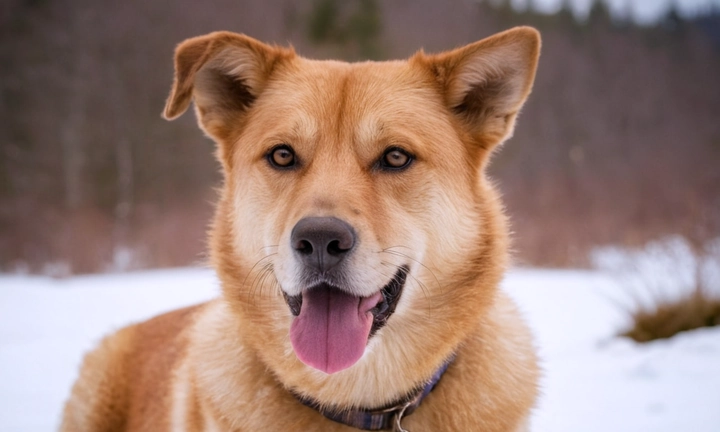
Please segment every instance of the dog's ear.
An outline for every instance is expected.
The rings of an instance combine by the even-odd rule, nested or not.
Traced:
[[[174,82],[163,113],[165,119],[172,120],[183,114],[194,100],[200,126],[213,138],[223,139],[232,128],[232,122],[237,122],[260,94],[273,71],[279,64],[296,56],[293,50],[266,45],[247,36],[230,32],[216,32],[186,40],[176,48],[174,61],[175,69]]]
[[[540,35],[535,29],[528,27],[518,27],[454,50],[434,55],[416,54],[411,61],[419,63],[430,70],[439,84],[448,108],[456,115],[469,131],[473,141],[485,149],[489,149],[509,138],[512,134],[516,117],[531,90],[535,75],[540,51]]]

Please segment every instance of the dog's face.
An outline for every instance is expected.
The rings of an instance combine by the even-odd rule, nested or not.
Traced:
[[[438,357],[447,356],[490,302],[505,259],[505,232],[495,194],[484,177],[483,168],[491,150],[511,134],[516,115],[530,90],[539,53],[539,40],[536,31],[522,27],[447,53],[431,56],[419,53],[408,61],[354,64],[307,60],[286,49],[267,46],[242,35],[215,33],[183,42],[176,52],[176,80],[164,114],[170,119],[183,113],[193,98],[200,125],[216,142],[226,178],[213,231],[213,258],[223,281],[225,297],[257,337],[249,337],[261,356],[284,383],[302,392],[329,382],[346,383],[381,363],[409,363],[414,369],[431,370]],[[350,403],[363,404],[361,396],[348,396]]]

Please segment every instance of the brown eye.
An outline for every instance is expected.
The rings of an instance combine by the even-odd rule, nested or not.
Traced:
[[[394,169],[399,169],[404,168],[409,165],[412,160],[412,158],[408,153],[401,149],[397,148],[389,148],[384,154],[381,160],[381,165],[383,168]]]
[[[273,149],[269,155],[269,160],[271,163],[273,165],[280,168],[285,168],[292,167],[295,163],[295,155],[291,147],[287,145],[282,145]]]

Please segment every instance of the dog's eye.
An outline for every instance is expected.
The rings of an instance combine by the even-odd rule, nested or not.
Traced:
[[[280,168],[287,168],[292,167],[295,163],[295,156],[294,152],[290,146],[284,144],[274,148],[268,155],[268,159],[273,166]]]
[[[380,162],[380,167],[388,169],[401,169],[407,167],[412,161],[412,156],[405,151],[396,147],[392,147],[388,149],[383,155]]]

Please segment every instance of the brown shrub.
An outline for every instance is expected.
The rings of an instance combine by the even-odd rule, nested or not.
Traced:
[[[693,242],[684,238],[674,238],[648,244],[643,251],[626,253],[623,260],[631,269],[630,278],[626,279],[628,291],[634,299],[633,306],[627,311],[631,319],[631,326],[620,334],[639,342],[669,338],[681,332],[720,325],[720,239],[702,242]],[[636,282],[633,290],[632,279]]]
[[[621,336],[629,337],[637,342],[648,342],[653,340],[669,338],[681,332],[700,328],[720,325],[720,297],[711,295],[699,288],[690,293],[675,300],[660,301],[651,307],[641,307],[632,313],[632,328],[622,333]]]

